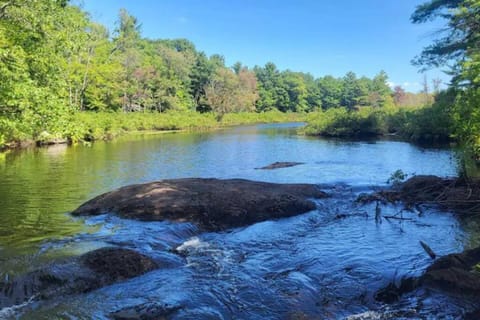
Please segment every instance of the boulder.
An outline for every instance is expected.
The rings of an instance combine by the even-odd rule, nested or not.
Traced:
[[[68,259],[18,277],[9,282],[0,282],[0,308],[21,303],[30,299],[48,299],[65,295],[89,292],[99,288],[144,274],[157,268],[158,264],[150,258],[133,250],[111,247],[94,250],[78,257]]]
[[[448,292],[460,294],[467,294],[480,295],[480,272],[474,267],[480,263],[480,247],[474,249],[465,251],[466,252],[455,254],[449,254],[437,260],[429,267],[421,278],[422,284],[440,289]]]
[[[213,179],[190,178],[187,179],[166,180],[128,186],[98,196],[82,205],[71,213],[76,216],[95,215],[107,213],[115,213],[121,217],[147,221],[154,221],[167,220],[181,222],[192,222],[207,230],[223,230],[229,228],[243,226],[266,220],[293,216],[316,209],[315,204],[308,198],[322,198],[328,196],[314,185],[308,184],[279,184],[236,179],[225,180]]]
[[[473,249],[464,251],[463,253],[450,254],[436,260],[432,265],[428,267],[424,274],[420,277],[406,278],[402,280],[400,286],[398,286],[392,283],[376,292],[375,297],[376,300],[387,303],[392,303],[398,300],[404,294],[415,290],[420,287],[426,287],[444,291],[451,294],[477,296],[480,295],[480,270],[477,269],[480,264],[480,247]]]

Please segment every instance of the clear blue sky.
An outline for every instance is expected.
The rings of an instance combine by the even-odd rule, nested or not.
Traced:
[[[89,11],[93,19],[114,30],[119,9],[124,8],[139,19],[142,25],[142,36],[150,38],[188,38],[200,49],[210,55],[215,53],[222,54],[230,67],[238,60],[250,67],[272,61],[281,70],[287,69],[312,73],[316,77],[330,74],[339,78],[349,71],[370,77],[382,70],[386,71],[391,82],[402,85],[409,91],[418,91],[423,77],[409,61],[421,52],[422,47],[432,42],[434,32],[440,28],[441,24],[412,25],[409,18],[415,7],[426,0],[297,0],[293,1],[273,0],[77,0],[85,10]],[[427,72],[429,79],[440,77],[446,82],[450,79],[440,69]]]

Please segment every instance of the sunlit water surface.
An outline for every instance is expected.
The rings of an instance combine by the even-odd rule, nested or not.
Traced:
[[[434,292],[419,291],[388,307],[373,300],[374,291],[405,276],[419,275],[432,262],[419,244],[420,239],[429,244],[439,256],[458,251],[477,244],[477,225],[461,223],[451,214],[426,207],[422,216],[415,212],[401,212],[405,220],[375,221],[375,205],[360,205],[353,202],[359,194],[382,187],[397,168],[409,174],[457,175],[457,162],[454,152],[448,149],[427,149],[396,141],[349,142],[306,137],[295,134],[298,123],[241,127],[205,133],[150,134],[124,137],[114,142],[72,147],[58,146],[6,154],[0,158],[0,277],[11,277],[65,257],[79,254],[102,246],[113,245],[134,249],[165,263],[168,267],[90,293],[31,303],[1,310],[0,318],[41,319],[108,319],[109,313],[126,307],[147,303],[167,304],[181,307],[171,319],[339,319],[364,312],[373,318],[379,315],[409,318],[457,318],[476,304],[459,297],[446,297]],[[162,179],[185,177],[242,178],[272,182],[317,184],[332,197],[318,201],[318,210],[291,218],[266,222],[218,233],[202,233],[194,225],[163,222],[142,222],[126,220],[109,215],[80,219],[73,218],[67,213],[93,196],[124,185]],[[275,170],[255,170],[276,161],[297,161],[305,164],[294,167]],[[382,206],[383,215],[400,214],[400,206]],[[182,254],[173,253],[176,247]]]

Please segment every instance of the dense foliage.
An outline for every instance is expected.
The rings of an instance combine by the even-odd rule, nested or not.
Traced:
[[[92,138],[88,130],[105,131],[102,123],[106,113],[116,113],[110,118],[120,121],[131,122],[138,117],[134,114],[143,113],[162,123],[160,113],[182,114],[186,122],[180,127],[189,127],[187,118],[196,119],[196,112],[206,113],[213,112],[217,121],[222,120],[227,113],[246,111],[262,112],[273,110],[284,112],[308,112],[342,106],[351,110],[360,106],[380,107],[392,103],[391,91],[387,84],[387,76],[383,71],[372,79],[357,76],[351,71],[342,78],[327,76],[316,79],[311,74],[289,71],[281,71],[272,63],[250,69],[240,63],[228,68],[221,55],[208,56],[197,50],[191,42],[184,39],[167,40],[142,38],[139,21],[125,10],[120,10],[116,29],[111,33],[103,26],[92,21],[87,13],[65,0],[0,0],[0,147],[23,140],[46,141],[56,139],[82,140]],[[98,128],[84,130],[88,125],[82,121],[97,115]],[[146,127],[163,128],[163,125]]]

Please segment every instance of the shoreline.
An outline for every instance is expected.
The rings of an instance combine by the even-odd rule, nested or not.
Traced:
[[[237,126],[297,122],[305,122],[305,115],[298,113],[284,113],[272,111],[263,113],[246,113],[226,114],[220,122],[216,121],[213,114],[201,114],[197,113],[185,114],[168,113],[162,114],[130,114],[130,118],[126,118],[128,114],[105,114],[83,113],[79,114],[82,119],[77,119],[71,124],[75,127],[80,127],[84,131],[76,136],[62,136],[43,132],[36,138],[21,139],[5,143],[0,149],[0,153],[16,150],[22,150],[30,148],[41,148],[56,145],[74,145],[79,143],[87,144],[99,141],[111,141],[123,136],[137,134],[160,134],[186,132],[207,132]]]

